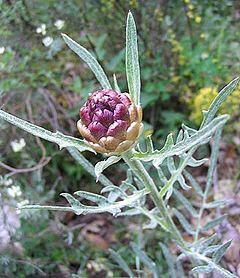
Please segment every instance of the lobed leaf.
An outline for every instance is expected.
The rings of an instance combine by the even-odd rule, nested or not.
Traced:
[[[207,142],[215,132],[217,130],[223,126],[226,122],[228,118],[227,114],[222,116],[219,116],[213,120],[207,125],[206,125],[201,129],[196,132],[191,136],[190,136],[185,129],[183,140],[175,144],[174,143],[172,138],[172,134],[168,135],[166,142],[164,146],[161,150],[157,150],[150,152],[149,151],[145,152],[136,152],[132,155],[134,159],[139,159],[145,161],[153,161],[153,165],[157,168],[161,164],[165,158],[176,155],[182,155],[192,148],[200,145]]]
[[[173,208],[173,212],[179,221],[180,223],[186,231],[188,233],[191,235],[194,235],[195,233],[195,231],[191,224],[190,224],[183,214],[178,211],[177,209]]]

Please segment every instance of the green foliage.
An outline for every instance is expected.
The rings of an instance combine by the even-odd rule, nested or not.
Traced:
[[[175,3],[168,2],[161,6],[152,1],[141,2],[133,1],[64,1],[57,3],[53,1],[43,1],[40,6],[38,1],[21,1],[1,3],[1,22],[0,33],[3,39],[0,46],[5,47],[1,55],[0,68],[0,91],[6,101],[5,109],[29,119],[34,125],[1,111],[1,117],[33,134],[65,147],[78,164],[74,164],[72,160],[59,158],[62,153],[50,144],[44,143],[48,155],[54,157],[42,176],[40,167],[37,171],[38,178],[31,176],[17,176],[26,191],[30,200],[40,206],[29,206],[24,208],[71,211],[79,215],[101,212],[109,212],[116,216],[137,216],[148,223],[140,223],[143,229],[161,228],[162,240],[175,238],[182,253],[178,259],[173,255],[166,245],[161,244],[161,250],[169,268],[169,275],[165,268],[160,249],[149,252],[149,248],[133,242],[131,251],[125,249],[121,252],[110,251],[113,258],[120,268],[132,278],[137,273],[140,277],[145,270],[154,277],[185,277],[180,257],[186,256],[199,264],[192,269],[193,273],[209,273],[214,270],[226,277],[236,277],[218,264],[231,242],[215,244],[213,238],[201,239],[201,233],[214,228],[225,220],[225,215],[211,220],[204,226],[200,225],[204,210],[228,204],[226,200],[208,201],[208,195],[212,185],[222,128],[228,118],[225,116],[214,117],[220,106],[224,113],[231,112],[230,105],[238,105],[238,93],[231,94],[238,81],[234,80],[218,94],[211,106],[212,97],[204,106],[204,118],[200,130],[183,125],[176,138],[170,133],[162,149],[159,138],[176,129],[182,121],[186,121],[192,110],[190,99],[195,99],[195,112],[200,100],[195,95],[200,89],[218,85],[222,86],[238,68],[239,43],[235,41],[240,29],[233,15],[235,3],[231,1],[223,1],[222,7],[213,3],[190,1]],[[108,167],[122,158],[111,157],[96,164],[96,158],[89,156],[87,160],[79,151],[91,150],[84,142],[75,137],[63,135],[69,133],[74,136],[76,115],[81,104],[86,100],[88,93],[98,88],[111,86],[104,71],[113,76],[113,83],[116,90],[126,91],[127,85],[134,100],[139,104],[140,92],[140,77],[138,55],[141,59],[141,104],[144,109],[146,122],[155,132],[153,139],[156,151],[150,138],[146,139],[147,151],[139,149],[127,157],[122,157],[126,162],[134,161],[126,179],[118,186],[101,173]],[[77,277],[87,277],[85,270],[88,257],[101,257],[107,255],[93,251],[83,240],[80,246],[66,247],[56,235],[48,234],[47,239],[25,240],[26,256],[34,258],[37,249],[41,264],[37,260],[29,261],[23,266],[7,254],[0,261],[1,265],[20,277],[32,276],[42,272],[36,266],[43,268],[48,273],[54,273],[57,265],[64,265],[70,268],[76,263],[75,257],[82,262],[79,271],[73,270]],[[159,204],[150,210],[146,198],[155,195],[148,189],[143,189],[146,184],[142,179],[142,172],[137,168],[139,159],[148,162],[152,162],[158,172],[157,197],[152,199],[155,205],[158,198],[168,205],[169,211],[174,214],[188,234],[194,236],[194,242],[185,246],[168,217],[166,211],[159,209]],[[192,156],[199,146],[208,142],[214,136],[214,141],[206,185],[203,189],[185,167],[197,167],[205,163],[205,159],[197,160]],[[19,154],[1,156],[1,162],[30,167],[36,165],[37,157],[46,151],[29,138],[26,150]],[[55,25],[56,19],[65,19],[65,24],[62,30],[74,38],[91,51],[84,48],[64,34],[64,40],[88,65],[101,85],[97,84],[95,79],[82,64],[78,65],[73,55],[63,49],[63,42]],[[130,7],[138,22],[139,48],[137,46],[136,27],[132,14],[128,14],[126,44],[126,82],[123,74],[124,66],[123,32],[120,27]],[[54,200],[55,192],[74,192],[72,184],[77,187],[76,198],[68,193],[62,194],[71,206],[50,205],[59,201],[58,197]],[[29,223],[24,220],[22,229],[26,236],[33,235],[48,227],[28,225],[32,221],[29,216]],[[200,210],[185,197],[183,190],[194,190],[202,201]],[[97,193],[90,193],[87,188],[81,188],[89,183],[88,173],[98,180],[104,186],[100,192],[99,186],[89,189]],[[10,131],[6,129],[6,136],[1,137],[1,143],[7,151],[11,150],[9,145]],[[187,213],[198,220],[196,227],[189,223]],[[35,32],[42,24],[46,24],[47,34]],[[42,45],[43,41],[48,36],[53,40],[49,46]],[[23,212],[39,216],[39,211]],[[113,265],[115,275],[123,275]],[[62,133],[51,133],[49,129],[60,130]],[[170,198],[176,200],[173,210]],[[50,214],[45,214],[45,219],[52,218]],[[36,125],[47,126],[43,130]],[[152,246],[158,246],[156,238]],[[136,267],[134,266],[133,257],[136,257]],[[168,173],[162,170],[165,164]],[[68,237],[72,239],[72,233],[68,232]],[[56,186],[61,178],[58,190]],[[48,186],[43,183],[46,179]],[[88,159],[94,162],[95,166]]]

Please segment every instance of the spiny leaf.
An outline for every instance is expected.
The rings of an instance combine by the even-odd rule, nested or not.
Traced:
[[[140,78],[140,71],[138,55],[137,36],[137,34],[135,22],[133,17],[130,11],[129,11],[127,19],[126,34],[126,72],[129,91],[129,92],[132,97],[135,104],[138,105],[140,104],[140,91],[141,87]]]
[[[81,152],[87,150],[95,153],[95,151],[83,140],[73,137],[65,135],[59,132],[58,131],[54,133],[41,127],[35,125],[19,118],[1,110],[0,111],[0,118],[26,131],[31,134],[51,142],[56,143],[59,145],[60,149],[66,147],[74,147],[80,151]]]
[[[103,69],[92,54],[87,50],[69,37],[65,34],[62,34],[63,39],[70,49],[76,53],[83,61],[87,63],[87,64],[91,70],[95,75],[100,84],[101,84],[102,88],[109,89],[111,88],[111,86],[105,73]]]

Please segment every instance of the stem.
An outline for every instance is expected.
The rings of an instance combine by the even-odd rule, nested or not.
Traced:
[[[197,227],[194,240],[195,244],[197,242],[201,227],[201,220],[204,210],[206,202],[207,202],[208,194],[212,184],[213,176],[214,172],[216,168],[217,160],[217,156],[219,148],[220,140],[221,138],[222,128],[221,128],[217,130],[215,136],[215,141],[213,144],[212,152],[211,157],[211,163],[208,172],[206,187],[204,193],[201,207],[199,213],[198,218]]]
[[[175,240],[177,241],[182,248],[187,249],[186,244],[181,235],[179,231],[173,221],[168,209],[167,208],[163,200],[160,195],[156,186],[153,180],[148,173],[145,168],[140,161],[136,160],[132,160],[130,156],[130,152],[123,154],[122,156],[124,160],[128,165],[137,177],[139,177],[142,181],[146,189],[150,191],[150,195],[154,203],[159,210],[160,213],[164,220],[165,220],[168,227]]]

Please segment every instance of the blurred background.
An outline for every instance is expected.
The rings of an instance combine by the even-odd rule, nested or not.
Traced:
[[[17,116],[54,131],[58,130],[73,136],[79,136],[76,127],[79,109],[86,100],[89,93],[99,88],[97,81],[84,63],[62,42],[61,33],[65,33],[85,47],[96,57],[107,73],[109,78],[115,73],[122,91],[127,91],[125,71],[125,25],[127,13],[129,9],[133,12],[137,25],[139,40],[139,50],[142,84],[141,102],[144,110],[144,137],[152,133],[156,147],[160,147],[169,132],[177,132],[182,122],[196,128],[202,120],[201,110],[207,108],[220,89],[239,74],[240,56],[240,2],[232,0],[211,1],[197,0],[170,1],[166,0],[97,0],[46,1],[32,0],[0,0],[0,107]],[[0,254],[1,277],[69,277],[75,273],[79,277],[121,277],[122,273],[114,261],[109,257],[108,248],[119,250],[128,263],[134,267],[135,259],[128,247],[129,242],[139,240],[139,233],[142,234],[142,219],[114,218],[107,214],[82,216],[78,217],[70,213],[27,211],[20,214],[13,208],[23,204],[65,204],[64,199],[58,195],[62,192],[72,193],[77,190],[99,191],[99,185],[73,159],[65,150],[60,151],[57,146],[29,135],[15,127],[0,120]],[[231,270],[240,268],[239,254],[240,246],[240,227],[237,217],[240,213],[240,172],[239,162],[240,140],[240,86],[223,105],[220,112],[231,114],[231,119],[227,125],[221,147],[219,161],[219,177],[218,190],[212,194],[234,197],[236,201],[228,211],[230,215],[227,230],[236,241],[234,248],[226,259],[226,267]],[[161,265],[163,273],[166,265],[157,243],[160,239],[166,241],[159,230],[145,230],[144,237],[147,251],[151,258]],[[123,164],[106,171],[106,175],[117,184],[125,177]],[[194,172],[200,182],[204,183],[206,168]],[[86,157],[94,164],[102,157],[86,153]],[[202,150],[206,155],[210,150],[206,147]]]

